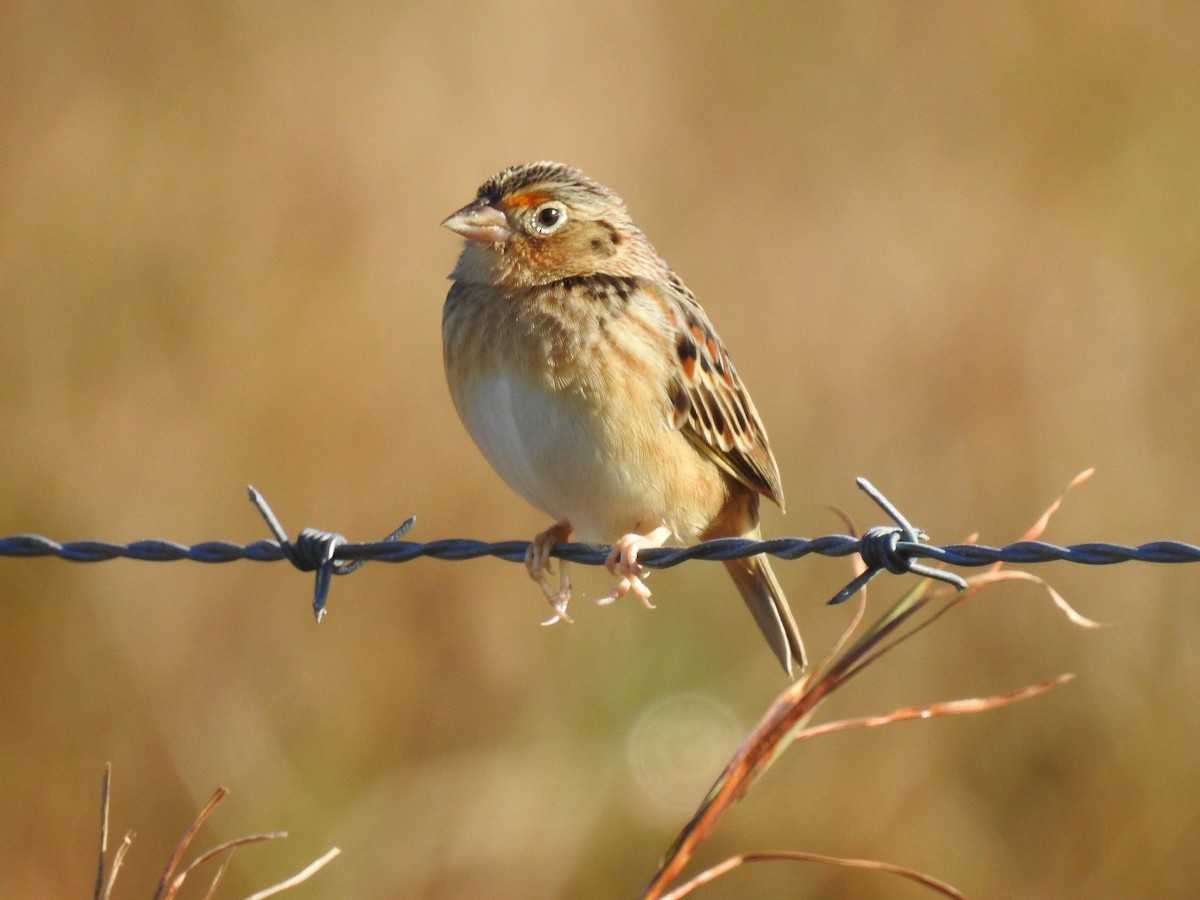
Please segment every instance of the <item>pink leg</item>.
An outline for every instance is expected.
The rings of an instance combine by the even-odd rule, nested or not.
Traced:
[[[529,575],[541,588],[554,613],[550,619],[542,624],[548,625],[561,620],[568,622],[573,621],[567,614],[567,607],[571,594],[566,561],[559,561],[559,584],[557,590],[550,585],[546,575],[552,572],[550,552],[555,544],[566,541],[572,530],[569,522],[563,521],[538,534],[531,543],[525,555],[525,566]]]
[[[661,547],[672,534],[671,530],[665,526],[660,526],[645,535],[631,534],[624,535],[616,541],[605,565],[612,574],[620,576],[620,580],[612,592],[599,600],[599,604],[606,604],[622,597],[632,590],[647,608],[654,608],[650,601],[651,591],[647,588],[642,579],[648,575],[636,561],[639,550]]]

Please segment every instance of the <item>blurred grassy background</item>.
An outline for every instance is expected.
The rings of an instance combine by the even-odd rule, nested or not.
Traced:
[[[716,322],[771,431],[790,513],[767,512],[767,535],[841,531],[826,504],[848,507],[863,526],[879,519],[851,480],[864,473],[938,540],[1015,538],[1076,471],[1095,464],[1100,474],[1071,497],[1047,536],[1055,541],[1199,539],[1200,345],[1200,11],[1191,3],[626,5],[358,3],[6,3],[0,10],[0,533],[31,531],[62,539],[252,540],[267,536],[242,487],[259,486],[293,534],[308,523],[373,540],[416,513],[414,537],[527,538],[546,525],[489,470],[457,422],[441,378],[439,312],[458,242],[436,226],[498,168],[534,158],[563,159],[616,189]],[[654,578],[659,608],[578,606],[574,627],[538,628],[546,608],[518,567],[493,561],[373,565],[334,586],[329,618],[312,625],[309,580],[284,566],[0,561],[3,604],[0,766],[0,889],[8,897],[86,896],[93,876],[101,768],[114,761],[113,830],[137,830],[120,896],[146,896],[181,830],[218,783],[233,789],[199,843],[284,827],[288,841],[239,851],[223,895],[243,894],[292,872],[336,843],[346,854],[295,897],[633,897],[739,738],[784,682],[730,585],[701,563]],[[992,590],[886,661],[830,705],[829,714],[857,714],[1012,688],[1070,670],[1081,677],[1045,698],[997,712],[832,737],[789,753],[723,825],[702,863],[740,850],[786,848],[883,859],[924,869],[980,897],[1189,896],[1200,876],[1199,568],[1133,565],[1102,569],[1039,567],[1083,613],[1114,624],[1099,634],[1073,629],[1032,586]],[[777,863],[737,872],[703,896],[926,897],[885,875]],[[828,646],[850,613],[821,604],[849,575],[845,562],[812,560],[777,566],[814,654]],[[579,586],[594,596],[608,580],[576,569]],[[876,605],[907,586],[880,579]]]

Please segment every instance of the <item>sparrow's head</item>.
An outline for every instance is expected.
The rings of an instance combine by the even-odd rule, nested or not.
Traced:
[[[452,277],[460,281],[497,283],[518,288],[542,284],[569,277],[597,273],[616,275],[658,274],[658,267],[646,268],[658,257],[630,218],[622,200],[613,192],[566,165],[550,162],[534,162],[508,168],[481,185],[475,200],[446,219],[442,224],[468,240]]]

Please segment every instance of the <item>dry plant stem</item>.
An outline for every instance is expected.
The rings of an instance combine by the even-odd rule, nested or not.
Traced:
[[[881,871],[906,878],[956,900],[965,900],[965,896],[951,885],[920,872],[896,865],[873,860],[846,858],[796,851],[766,851],[738,855],[704,871],[680,887],[663,896],[662,900],[679,900],[697,888],[710,882],[745,863],[784,860],[820,862],[827,864]]]
[[[245,900],[262,900],[299,884],[306,880],[338,856],[341,852],[339,848],[334,847],[297,874],[273,886],[269,887],[250,896]]]
[[[108,842],[110,798],[110,788],[112,765],[110,760],[106,765],[102,781],[100,846],[98,866],[93,895],[93,900],[101,900],[103,890]]]
[[[760,727],[739,751],[697,813],[684,829],[676,845],[668,852],[666,861],[644,895],[646,899],[683,896],[679,891],[663,894],[666,887],[686,865],[696,846],[703,841],[722,815],[750,786],[762,767],[794,740],[804,740],[824,734],[856,728],[876,727],[902,721],[931,718],[941,715],[981,712],[1037,696],[1070,680],[1074,675],[1064,674],[1045,682],[991,697],[961,699],[920,707],[903,708],[884,715],[855,718],[799,729],[803,719],[812,714],[822,698],[862,668],[858,666],[845,671],[840,677],[825,676],[793,706],[780,711],[779,706],[790,704],[791,688],[777,700]],[[930,876],[914,872],[919,880],[932,886],[943,884]],[[909,871],[877,861],[873,866],[886,871]],[[801,854],[791,858],[822,859],[816,854]],[[715,871],[709,878],[715,878],[733,865]],[[915,634],[926,622],[906,635]],[[689,885],[698,886],[695,879]]]
[[[1046,582],[1021,573],[1000,570],[998,565],[971,579],[967,590],[960,593],[933,589],[928,578],[916,585],[878,619],[848,650],[844,648],[864,617],[865,591],[861,592],[858,612],[832,652],[809,674],[780,694],[751,734],[745,740],[665,856],[660,868],[644,893],[645,900],[658,900],[689,862],[698,845],[705,840],[720,819],[791,741],[849,728],[868,727],[937,715],[982,711],[1037,695],[1072,678],[1069,674],[1010,693],[987,698],[969,698],[926,707],[897,710],[888,715],[859,718],[801,730],[826,696],[859,672],[925,628],[979,589],[993,582],[1022,577],[1042,583],[1054,601],[1076,625],[1095,625],[1072,610]],[[1043,532],[1068,492],[1091,475],[1090,469],[1077,476],[1026,533],[1024,540],[1036,539]],[[942,605],[906,631],[901,626],[939,600]],[[708,881],[741,862],[712,869]],[[919,876],[932,886],[941,883],[927,876]],[[819,859],[808,854],[794,858]]]
[[[169,900],[178,889],[178,885],[172,885],[172,878],[185,852],[199,829],[221,800],[229,794],[226,788],[218,788],[205,806],[200,812],[181,838],[160,878],[153,896],[154,900]]]
[[[1082,471],[1071,480],[1061,493],[1049,506],[1042,515],[1019,540],[1022,541],[1038,539],[1046,529],[1051,518],[1061,506],[1067,495],[1072,489],[1090,479],[1095,473],[1095,468],[1089,468]]]
[[[215,897],[216,891],[228,868],[232,861],[233,854],[229,853],[225,858],[216,872],[207,892],[205,896],[204,900],[211,900]]]
[[[103,896],[103,900],[110,900],[117,876],[123,864],[125,858],[132,844],[134,837],[134,833],[130,832],[125,835],[121,844],[114,855],[112,867],[106,887]]]
[[[885,715],[859,717],[832,722],[806,728],[793,735],[793,740],[799,741],[834,732],[879,726],[917,719],[926,719],[944,715],[981,712],[1035,697],[1074,679],[1073,673],[1064,673],[1044,682],[1002,694],[985,697],[968,698],[932,704],[926,706],[902,708]]]
[[[660,898],[666,888],[686,866],[696,848],[708,835],[723,815],[745,792],[753,782],[757,774],[770,763],[786,740],[789,733],[814,712],[826,695],[838,683],[827,676],[813,684],[811,674],[801,679],[778,696],[765,716],[742,744],[696,812],[667,853],[665,861],[643,895],[646,900]]]
[[[94,900],[109,900],[117,877],[134,837],[132,832],[126,834],[113,856],[111,867],[106,883],[104,878],[109,834],[110,800],[112,765],[110,760],[106,765],[102,783],[102,806],[99,863],[93,896]]]
[[[1042,578],[1020,570],[1003,569],[1003,563],[996,563],[983,572],[968,578],[968,589],[956,592],[946,588],[935,589],[925,593],[931,584],[926,580],[904,596],[881,620],[887,630],[894,630],[899,623],[922,607],[936,601],[945,601],[943,605],[926,620],[890,643],[877,648],[873,653],[853,661],[856,669],[870,664],[899,644],[926,628],[952,608],[963,602],[987,585],[1008,580],[1024,580],[1039,584],[1072,623],[1084,628],[1102,628],[1103,624],[1084,617],[1071,607],[1063,597]],[[1037,540],[1042,537],[1052,517],[1059,510],[1070,490],[1090,479],[1095,470],[1089,468],[1075,476],[1041,515],[1018,540],[1023,541]],[[874,631],[864,636],[860,644],[879,643],[879,635]],[[974,543],[979,537],[973,533],[965,542]]]
[[[206,900],[212,899],[231,861],[232,851],[244,845],[286,837],[287,832],[276,832],[248,835],[221,843],[204,852],[176,874],[183,857],[198,831],[219,802],[229,794],[226,789],[219,787],[188,828],[174,850],[158,882],[154,896],[155,900],[174,900],[189,874],[199,866],[220,856],[225,856],[205,895]],[[108,841],[111,775],[111,762],[106,767],[102,785],[102,806],[99,866],[92,900],[109,900],[116,878],[133,838],[132,833],[127,834],[114,856],[106,886],[104,876]],[[340,849],[335,847],[294,876],[256,893],[249,900],[259,900],[279,893],[305,881],[340,854]]]
[[[174,897],[190,873],[200,865],[222,854],[247,844],[287,837],[287,832],[275,832],[245,836],[224,842],[208,850],[189,863],[172,881],[167,897]]]
[[[657,899],[686,866],[698,845],[703,842],[725,813],[749,788],[759,774],[786,748],[791,734],[813,715],[825,696],[857,671],[849,664],[861,655],[864,642],[870,638],[870,634],[849,651],[842,652],[866,615],[866,593],[865,589],[860,593],[854,616],[834,646],[820,664],[780,694],[721,774],[695,814],[669,849],[662,865],[644,894],[645,900]],[[817,674],[823,670],[824,674],[818,681]]]

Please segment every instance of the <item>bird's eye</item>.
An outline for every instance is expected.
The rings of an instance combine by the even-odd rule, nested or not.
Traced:
[[[543,205],[534,210],[531,216],[531,223],[534,229],[541,234],[548,235],[559,229],[567,220],[566,208],[562,204],[555,202],[550,202]]]

